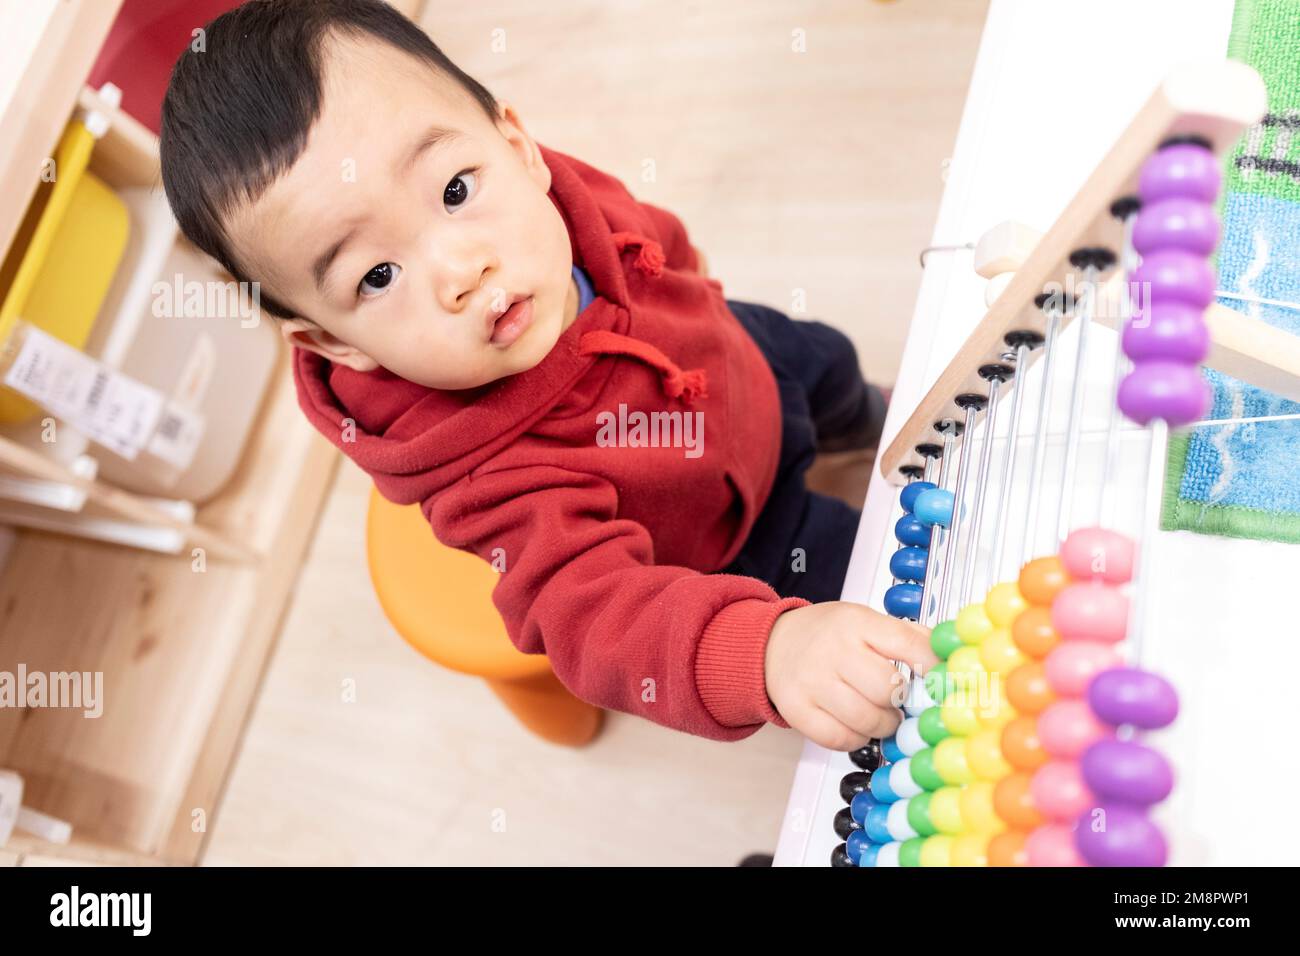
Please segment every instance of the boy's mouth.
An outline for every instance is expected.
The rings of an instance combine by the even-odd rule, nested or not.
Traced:
[[[522,335],[531,324],[533,317],[533,296],[516,298],[507,310],[494,319],[489,314],[489,340],[491,344],[500,348],[506,348]]]

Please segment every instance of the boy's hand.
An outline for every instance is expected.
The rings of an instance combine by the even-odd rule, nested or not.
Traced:
[[[829,749],[844,751],[863,747],[870,738],[890,736],[900,723],[904,686],[901,676],[890,660],[901,660],[924,673],[939,662],[929,646],[927,630],[915,624],[895,619],[852,602],[822,602],[780,613],[769,637],[765,657],[766,692],[783,719],[814,742]]]

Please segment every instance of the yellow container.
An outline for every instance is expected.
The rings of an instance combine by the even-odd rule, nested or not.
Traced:
[[[95,138],[80,120],[70,122],[55,152],[54,179],[41,183],[0,269],[0,344],[6,341],[20,317],[77,348],[83,347],[106,295],[125,247],[129,225],[127,209],[115,193],[87,169]],[[16,423],[30,419],[39,409],[13,390],[0,385],[0,422]]]

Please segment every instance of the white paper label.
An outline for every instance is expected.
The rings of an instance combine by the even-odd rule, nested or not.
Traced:
[[[164,407],[164,397],[159,391],[111,369],[58,339],[29,325],[19,352],[3,382],[94,440],[129,460],[134,460],[157,426]]]
[[[204,419],[201,414],[174,402],[169,402],[165,408],[157,428],[148,441],[147,448],[149,453],[169,464],[179,472],[189,467],[194,457],[204,430]]]

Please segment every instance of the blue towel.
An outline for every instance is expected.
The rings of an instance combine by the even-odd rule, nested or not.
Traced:
[[[1265,122],[1249,130],[1229,159],[1222,206],[1223,236],[1218,254],[1219,290],[1247,297],[1294,303],[1300,299],[1300,162],[1296,162],[1300,135],[1300,49],[1300,5],[1290,0],[1239,0],[1229,52],[1259,70],[1269,88],[1270,110]],[[1162,526],[1222,535],[1300,542],[1300,420],[1204,427],[1172,439]],[[1215,392],[1209,418],[1224,419],[1300,413],[1300,405],[1212,370],[1204,372]],[[1219,303],[1300,336],[1300,310],[1224,297]]]

